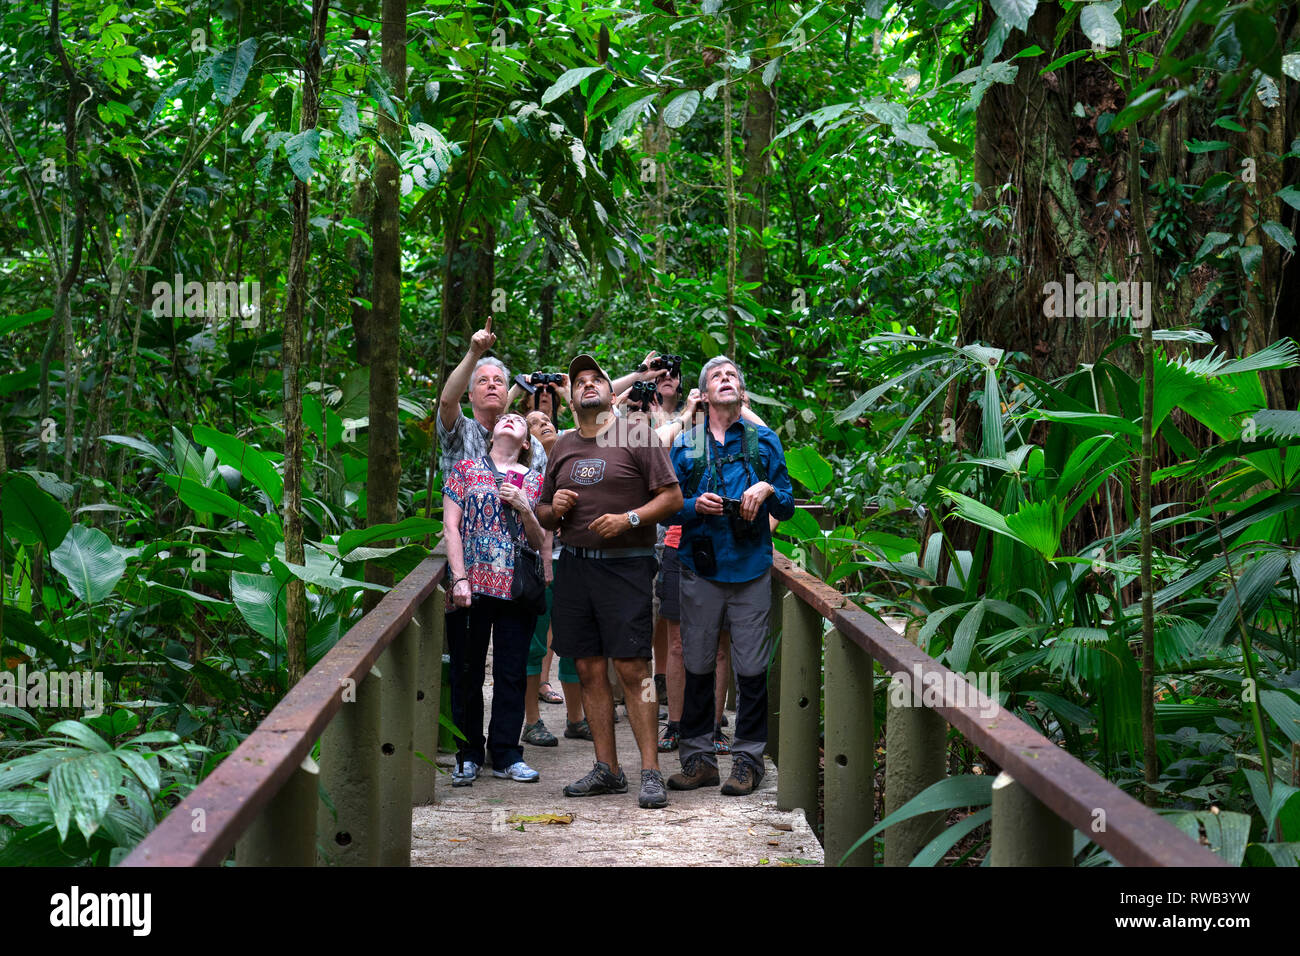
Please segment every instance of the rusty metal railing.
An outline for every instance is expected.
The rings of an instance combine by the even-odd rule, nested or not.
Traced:
[[[1227,863],[1026,724],[825,583],[778,554],[774,556],[772,627],[780,633],[780,657],[769,686],[778,718],[778,806],[785,810],[802,809],[814,825],[818,806],[819,718],[823,682],[825,695],[824,824],[825,860],[833,866],[874,823],[875,800],[873,660],[889,674],[906,676],[907,698],[887,707],[885,813],[892,812],[946,772],[947,722],[1003,769],[993,786],[990,862],[996,865],[1072,865],[1074,830],[1080,831],[1125,866],[1215,866]],[[907,865],[939,822],[931,818],[885,830],[885,865]],[[870,865],[875,854],[870,840],[847,857],[846,865]],[[914,687],[928,688],[919,702],[909,690]],[[823,641],[826,621],[833,628]]]
[[[121,866],[174,866],[221,865],[234,849],[239,865],[409,865],[412,805],[433,802],[444,625],[444,593],[437,587],[447,560],[441,546],[392,589],[286,695],[259,726],[135,848]],[[319,767],[310,757],[317,739],[322,739]],[[428,761],[415,758],[417,749],[428,753]]]
[[[1125,866],[1224,866],[1221,860],[815,577],[774,553],[772,628],[781,634],[779,664],[772,672],[772,737],[769,750],[779,762],[778,805],[817,817],[820,707],[825,687],[825,851],[832,866],[875,821],[873,660],[889,671],[932,681],[940,697],[932,706],[888,706],[886,810],[895,809],[944,771],[948,723],[1002,767],[992,807],[992,862],[1013,865],[1070,864],[1074,829],[1083,832]],[[444,594],[437,586],[446,562],[441,547],[398,584],[313,667],[242,744],[160,823],[122,863],[126,866],[220,865],[234,849],[239,865],[409,865],[412,805],[433,802],[443,635]],[[901,824],[885,832],[885,863],[909,863],[933,821]],[[852,865],[873,862],[870,841],[847,858]],[[310,757],[316,740],[321,739],[320,767]]]

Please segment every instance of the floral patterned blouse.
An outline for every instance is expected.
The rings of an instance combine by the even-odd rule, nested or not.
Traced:
[[[498,494],[496,478],[481,459],[466,459],[457,463],[446,476],[443,492],[463,510],[460,529],[463,544],[465,572],[474,595],[483,595],[509,600],[511,596],[514,549],[506,518],[510,506],[504,503]],[[535,470],[529,470],[524,477],[523,489],[531,506],[535,509],[541,493],[543,476]],[[456,609],[450,598],[446,603],[448,613]],[[522,529],[522,519],[516,523]]]

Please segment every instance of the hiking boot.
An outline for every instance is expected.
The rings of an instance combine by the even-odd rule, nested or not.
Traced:
[[[661,753],[672,752],[678,750],[680,739],[680,730],[679,723],[675,721],[670,721],[665,726],[659,738],[658,745],[658,751]]]
[[[622,770],[616,777],[607,764],[597,761],[592,770],[586,776],[563,788],[564,795],[571,797],[579,797],[606,794],[617,794],[626,793],[628,788],[626,777]]]
[[[655,769],[642,769],[641,774],[641,785],[638,800],[639,807],[647,809],[659,809],[667,806],[668,800],[661,771]]]
[[[521,738],[523,742],[542,747],[558,747],[558,740],[545,726],[544,721],[540,719],[535,724],[525,724]]]
[[[566,728],[564,732],[564,737],[570,739],[578,739],[590,741],[595,741],[586,718],[576,722],[566,721]]]
[[[654,680],[657,698],[657,702],[661,705],[667,705],[668,701],[666,683],[666,675],[661,673],[654,675]]]
[[[722,794],[732,796],[748,795],[757,787],[764,774],[762,770],[757,768],[752,759],[743,755],[738,755],[734,758],[731,774],[721,789]]]
[[[708,786],[716,786],[719,782],[719,775],[717,767],[707,762],[701,754],[694,754],[685,761],[682,772],[674,774],[667,779],[667,786],[673,790],[686,791]]]

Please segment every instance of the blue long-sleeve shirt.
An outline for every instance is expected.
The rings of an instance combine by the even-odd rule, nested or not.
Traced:
[[[750,461],[750,468],[740,458],[718,467],[717,460],[730,455],[741,456],[745,433],[742,419],[728,427],[721,446],[706,429],[685,432],[677,437],[671,448],[670,457],[684,495],[693,491],[690,497],[685,497],[682,510],[664,524],[682,524],[682,532],[679,555],[683,565],[696,573],[692,550],[694,540],[706,535],[713,539],[718,572],[709,579],[732,584],[754,580],[771,566],[772,541],[768,518],[769,513],[779,520],[789,519],[794,513],[793,491],[780,440],[771,429],[757,425],[758,461]],[[695,504],[700,493],[711,492],[727,498],[740,498],[745,490],[758,481],[768,481],[776,491],[763,502],[755,521],[759,533],[751,540],[736,542],[727,516],[697,515]],[[696,489],[691,489],[690,483],[696,455],[705,455],[705,441],[708,445],[708,465]]]

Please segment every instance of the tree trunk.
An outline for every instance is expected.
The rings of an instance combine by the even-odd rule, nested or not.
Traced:
[[[767,151],[772,139],[776,114],[776,96],[774,91],[763,85],[759,68],[765,61],[754,59],[748,99],[742,123],[743,155],[742,173],[738,187],[737,223],[741,245],[739,256],[739,271],[745,283],[764,282],[766,253],[762,243],[762,234],[767,222],[767,189],[770,167]]]
[[[985,249],[991,259],[1012,254],[1022,263],[1018,273],[991,272],[962,300],[962,340],[1029,354],[1028,372],[1049,379],[1073,371],[1079,362],[1091,361],[1118,334],[1120,320],[1107,322],[1088,317],[1047,318],[1044,314],[1044,285],[1049,282],[1064,282],[1068,273],[1080,280],[1099,280],[1108,274],[1123,280],[1135,278],[1121,242],[1098,242],[1098,236],[1109,236],[1103,218],[1118,201],[1127,181],[1121,150],[1105,158],[1113,175],[1104,194],[1087,203],[1088,184],[1072,179],[1071,168],[1076,138],[1096,138],[1094,116],[1077,117],[1072,113],[1076,100],[1092,106],[1097,98],[1118,91],[1106,67],[1083,58],[1045,77],[1038,76],[1052,54],[1016,59],[1019,71],[1011,84],[993,83],[977,108],[974,175],[981,192],[975,203],[977,210],[995,207],[1005,183],[1015,188],[1005,194],[1013,205],[1011,228],[983,230]],[[1051,52],[1062,11],[1056,4],[1039,4],[1026,33],[1014,30],[997,59],[1005,60],[1034,45]],[[1066,36],[1056,55],[1089,46],[1076,26]],[[995,17],[985,2],[980,19],[983,33]]]
[[[390,147],[375,149],[373,240],[373,308],[370,319],[369,442],[367,465],[367,524],[372,526],[396,521],[400,477],[398,400],[400,360],[401,260],[400,249],[400,172],[394,157],[400,150],[400,125],[381,111],[378,117],[378,134]],[[406,96],[406,0],[383,0],[381,38],[383,68],[391,81],[394,100],[404,104]],[[387,585],[393,584],[392,572],[367,563],[365,580]],[[378,593],[367,589],[363,605],[368,610],[378,603]],[[384,547],[390,542],[378,542],[375,546]]]
[[[301,493],[303,462],[303,429],[301,372],[303,361],[303,329],[307,295],[307,266],[310,250],[309,186],[307,182],[295,178],[291,199],[292,227],[282,343],[282,361],[285,435],[284,444],[285,472],[282,503],[285,534],[285,554],[287,564],[305,565]],[[318,120],[322,63],[321,48],[324,44],[328,15],[328,0],[313,0],[310,36],[303,71],[304,88],[299,133],[315,129]],[[305,674],[307,657],[307,631],[305,585],[301,578],[291,577],[286,587],[287,686],[293,687]]]

